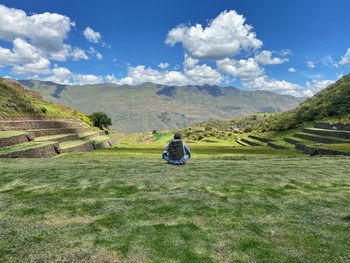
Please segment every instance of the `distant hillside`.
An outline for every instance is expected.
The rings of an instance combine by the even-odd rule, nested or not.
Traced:
[[[277,115],[275,119],[268,124],[267,130],[278,130],[280,131],[298,127],[307,122],[321,121],[338,122],[350,122],[350,73],[336,82],[307,100],[294,109]]]
[[[0,78],[0,116],[52,116],[70,118],[78,118],[83,120],[89,123],[89,119],[85,115],[78,111],[69,107],[61,105],[56,103],[48,102],[44,101],[39,93],[25,88],[18,82],[14,80],[5,78]]]
[[[206,85],[200,86],[167,86],[150,83],[134,86],[109,84],[74,86],[61,85],[51,82],[45,82],[34,80],[22,80],[21,83],[40,93],[48,100],[74,107],[87,114],[97,111],[102,111],[111,116],[114,129],[124,133],[130,133],[146,131],[176,129],[211,119],[231,119],[238,116],[242,116],[258,112],[279,112],[288,110],[297,106],[304,99],[262,91],[245,91],[231,87],[227,88]]]

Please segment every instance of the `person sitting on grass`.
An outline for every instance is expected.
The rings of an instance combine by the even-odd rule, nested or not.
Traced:
[[[181,134],[177,133],[174,134],[174,139],[170,142],[164,151],[162,155],[162,158],[168,162],[170,164],[175,164],[173,165],[181,164],[185,164],[188,159],[191,158],[191,153],[189,148],[187,144],[186,143],[181,141]]]

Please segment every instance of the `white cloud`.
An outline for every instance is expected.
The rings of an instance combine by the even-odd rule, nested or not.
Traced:
[[[263,90],[272,91],[278,93],[296,96],[303,96],[302,92],[303,88],[303,87],[297,84],[291,83],[283,80],[279,80],[271,79],[266,76],[261,76],[259,77],[254,79],[246,82],[244,84],[245,87],[251,90]]]
[[[346,53],[341,59],[339,63],[339,64],[343,65],[347,65],[350,66],[350,48],[349,48]]]
[[[253,58],[249,58],[246,60],[243,59],[239,60],[230,59],[226,58],[226,59],[218,61],[217,62],[217,66],[219,71],[242,79],[243,81],[247,81],[258,77],[264,74],[264,71]]]
[[[173,47],[177,43],[182,43],[186,53],[193,58],[198,59],[208,59],[217,60],[233,56],[239,54],[242,50],[247,51],[251,49],[259,49],[262,45],[262,41],[257,38],[252,26],[245,24],[245,18],[234,10],[222,12],[219,16],[209,22],[208,26],[204,28],[199,24],[192,26],[181,25],[169,31],[165,42]]]
[[[16,65],[12,68],[12,72],[16,74],[23,74],[21,75],[28,74],[48,74],[49,72],[50,61],[44,58],[40,58],[38,61],[30,63],[20,65]]]
[[[95,59],[102,60],[103,58],[102,54],[98,52],[95,48],[92,47],[91,46],[87,52],[90,54],[95,56],[97,58]]]
[[[89,58],[86,54],[85,51],[79,48],[74,48],[71,53],[72,58],[76,61],[81,60],[86,60]]]
[[[4,5],[0,5],[0,39],[7,41],[12,41],[17,38],[28,39],[31,44],[42,51],[47,53],[52,52],[58,52],[64,48],[64,44],[63,42],[67,37],[71,29],[75,25],[70,21],[69,17],[55,13],[50,13],[46,12],[41,14],[36,14],[29,16],[22,10],[12,8],[8,8]]]
[[[199,60],[198,59],[194,59],[189,56],[186,53],[185,56],[184,60],[183,65],[185,69],[190,69],[196,66],[199,62]]]
[[[206,64],[202,64],[204,65],[197,65],[189,69],[185,69],[185,74],[186,76],[189,80],[188,84],[203,84],[216,85],[220,84],[222,78],[220,73]]]
[[[184,71],[168,70],[158,70],[154,69],[141,65],[134,67],[129,67],[127,76],[123,78],[119,79],[115,78],[114,75],[108,75],[106,78],[107,81],[119,84],[137,85],[145,82],[149,82],[166,85],[176,85],[203,84],[219,84],[221,81],[221,74],[204,63],[203,65],[197,65]]]
[[[255,58],[256,62],[260,64],[267,65],[273,65],[282,64],[288,62],[289,60],[288,58],[284,58],[274,57],[272,59],[272,53],[273,52],[264,50],[256,55]]]
[[[49,71],[50,61],[47,59],[42,57],[37,49],[30,44],[24,40],[20,38],[16,38],[13,42],[13,46],[12,50],[0,47],[0,66],[12,66],[12,72],[16,74],[47,74]]]
[[[288,72],[295,73],[297,70],[295,68],[291,67],[288,69]]]
[[[13,46],[12,50],[5,48],[0,47],[0,65],[3,66],[13,66],[17,64],[21,64],[33,62],[38,61],[41,57],[38,51],[30,44],[24,40],[20,38],[16,38],[13,42]]]
[[[312,69],[316,67],[315,63],[312,61],[308,61],[306,62],[307,66],[307,67],[312,68]]]
[[[306,83],[306,85],[304,91],[303,91],[306,96],[312,96],[322,90],[335,82],[334,80],[320,80],[322,81],[317,80],[313,80],[311,81]]]
[[[303,92],[302,94],[303,87],[297,84],[282,80],[278,80],[272,79],[265,75],[264,69],[260,67],[258,63],[252,58],[248,58],[247,60],[243,60],[225,59],[217,62],[218,69],[219,71],[230,75],[239,78],[246,89],[253,90],[264,90],[284,94],[296,96],[304,96]]]
[[[92,43],[99,43],[100,39],[101,39],[101,35],[100,33],[93,30],[92,28],[88,27],[83,31],[83,33],[84,35],[87,40]]]
[[[0,40],[11,42],[13,47],[9,48],[0,47],[0,66],[7,66],[12,67],[12,72],[16,74],[46,74],[49,72],[50,60],[65,61],[69,58],[76,60],[89,59],[85,51],[77,47],[73,47],[63,42],[68,38],[68,34],[75,25],[68,17],[60,14],[47,12],[39,14],[28,15],[22,10],[13,8],[9,8],[0,4]]]
[[[158,64],[158,67],[163,70],[168,68],[169,66],[169,64],[168,63],[164,63],[162,62]]]
[[[52,71],[51,75],[45,78],[45,80],[50,81],[51,81],[62,84],[78,85],[95,84],[103,83],[104,82],[103,77],[94,75],[92,74],[76,74],[72,73],[69,69],[62,67],[55,67]]]

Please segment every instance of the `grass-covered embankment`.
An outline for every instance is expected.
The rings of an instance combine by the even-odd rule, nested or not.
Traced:
[[[0,160],[0,262],[7,262],[159,262],[345,262],[349,259],[350,213],[350,163],[346,157],[331,158],[288,158],[263,155],[259,157],[230,157],[214,159],[202,158],[193,159],[185,166],[168,166],[158,158],[112,158],[112,151],[100,151],[105,155],[82,158],[59,158],[40,160]]]

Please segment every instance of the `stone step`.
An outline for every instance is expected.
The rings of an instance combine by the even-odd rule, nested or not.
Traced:
[[[79,133],[79,138],[85,140],[89,140],[93,139],[98,136],[102,136],[106,134],[105,133],[104,131],[89,131],[91,132],[87,132],[80,134]]]
[[[350,156],[350,152],[346,152],[335,150],[329,149],[325,149],[321,147],[312,146],[301,144],[297,144],[295,147],[295,149],[299,150],[307,154],[314,155],[341,155]]]
[[[116,144],[119,138],[119,136],[118,135],[112,136],[108,136],[104,135],[106,136],[101,136],[94,138],[94,140],[95,148],[98,149],[105,148],[109,148],[113,147],[114,144]]]
[[[251,146],[262,146],[262,145],[247,139],[241,138],[240,140],[245,143]]]
[[[293,145],[301,144],[301,141],[290,138],[286,138],[288,137],[282,139],[288,143],[292,144]]]
[[[28,130],[28,132],[32,133],[34,137],[38,137],[55,135],[62,134],[78,134],[88,132],[92,130],[89,128],[58,128],[56,129],[38,129]]]
[[[333,138],[319,136],[315,135],[301,133],[298,133],[294,134],[294,138],[295,137],[316,142],[327,144],[337,144],[346,143],[346,141],[343,141],[339,139],[333,137]]]
[[[305,128],[301,130],[305,133],[309,133],[324,136],[330,137],[341,138],[350,139],[350,131],[329,130],[327,129],[309,128]]]
[[[57,155],[60,151],[59,144],[55,142],[26,142],[24,143],[18,144],[6,147],[0,149],[0,158],[32,158],[51,157]]]
[[[22,131],[0,131],[0,148],[22,143],[30,141],[33,139],[33,136],[30,134],[26,132]]]
[[[63,128],[77,128],[86,127],[88,126],[81,122],[71,121],[61,121],[41,120],[26,120],[22,121],[0,121],[0,130],[21,130],[40,129],[44,129]]]
[[[249,135],[248,137],[253,139],[259,141],[266,143],[273,141],[272,139],[271,139],[260,137],[253,135]]]
[[[268,146],[275,149],[279,149],[283,150],[288,149],[287,147],[277,144],[279,143],[272,142],[268,142],[267,145]]]
[[[350,131],[350,124],[338,123],[333,124],[318,122],[320,123],[315,123],[314,127],[317,128],[321,129],[336,130]]]
[[[45,136],[37,137],[36,136],[35,141],[53,141],[61,143],[62,142],[69,141],[78,140],[81,138],[77,135],[79,134],[57,134],[59,135],[55,135]]]
[[[69,141],[61,143],[60,142],[60,147],[61,153],[76,152],[85,152],[94,150],[96,147],[94,143],[90,141],[82,140],[76,140],[74,141]]]
[[[244,147],[248,146],[248,145],[244,143],[240,140],[236,140],[237,143],[242,146],[246,146]]]

